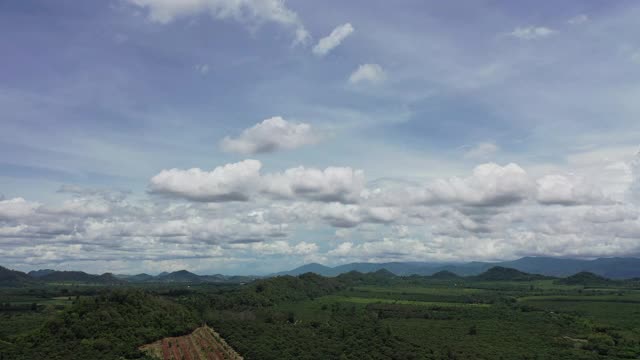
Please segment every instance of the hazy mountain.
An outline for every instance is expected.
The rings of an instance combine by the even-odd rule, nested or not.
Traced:
[[[199,276],[186,270],[180,270],[163,275],[158,276],[153,280],[160,282],[201,282],[205,281]]]
[[[90,274],[80,271],[54,271],[39,277],[40,280],[46,282],[75,282],[96,283],[109,284],[122,283],[123,281],[117,278],[111,273],[105,273],[101,275],[96,275]]]
[[[286,275],[297,276],[306,273],[310,272],[325,276],[335,276],[341,273],[336,271],[332,268],[316,263],[310,263],[291,270],[273,274],[275,276]],[[343,272],[348,272],[347,270]]]
[[[640,277],[640,258],[602,258],[590,260],[543,257],[525,257],[518,260],[492,263],[487,262],[449,263],[406,262],[372,263],[351,263],[333,267],[329,267],[315,263],[302,266],[295,269],[274,274],[275,275],[297,275],[307,272],[312,272],[326,276],[334,276],[352,271],[356,271],[364,273],[385,269],[397,275],[404,276],[415,274],[420,275],[431,275],[444,270],[462,276],[477,275],[488,270],[493,267],[498,266],[515,269],[523,272],[558,277],[564,277],[584,271],[588,271],[598,275],[613,279],[624,279]]]
[[[35,278],[39,278],[45,275],[55,272],[55,270],[49,269],[41,269],[37,270],[28,272],[28,275]]]
[[[144,273],[140,273],[142,274],[131,275],[123,277],[118,277],[130,282],[143,282],[152,281],[154,278],[154,276]]]
[[[219,274],[209,275],[198,275],[185,270],[181,270],[176,272],[168,273],[154,277],[146,278],[145,282],[175,282],[196,283],[200,282],[221,283],[245,283],[259,278],[255,276],[231,276]],[[138,279],[143,275],[150,276],[146,274],[135,275]],[[130,278],[129,281],[133,281]]]

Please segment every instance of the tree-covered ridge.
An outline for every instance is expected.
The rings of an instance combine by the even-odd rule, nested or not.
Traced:
[[[0,286],[17,286],[32,283],[36,281],[28,275],[24,273],[19,271],[13,270],[0,266]]]
[[[605,285],[614,283],[614,281],[590,272],[580,272],[578,273],[563,279],[559,279],[558,283],[569,285],[585,285],[590,286]]]
[[[549,277],[541,275],[533,274],[526,273],[515,269],[498,266],[491,268],[484,272],[472,278],[473,280],[486,281],[523,281],[540,280],[549,279]]]
[[[17,339],[9,359],[91,359],[142,358],[143,354],[136,348],[142,344],[170,335],[182,335],[195,328],[199,324],[191,311],[178,304],[140,290],[115,290],[99,296],[78,299],[70,308],[46,322],[40,330]]]

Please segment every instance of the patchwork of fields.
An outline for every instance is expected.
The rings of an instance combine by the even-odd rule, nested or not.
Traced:
[[[634,281],[567,285],[556,279],[510,280],[489,281],[470,278],[438,279],[427,277],[399,277],[384,274],[349,274],[343,277],[327,278],[311,274],[266,279],[243,285],[228,286],[176,284],[169,286],[134,286],[118,289],[77,284],[73,286],[50,285],[30,288],[0,288],[0,354],[3,360],[40,358],[63,359],[110,359],[114,358],[180,360],[217,359],[474,359],[557,359],[604,360],[640,358],[640,286]],[[213,327],[197,327],[205,322]]]

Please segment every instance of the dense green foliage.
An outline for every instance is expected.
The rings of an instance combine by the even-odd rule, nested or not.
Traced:
[[[141,291],[129,290],[127,291],[115,291],[101,295],[79,299],[68,309],[46,321],[39,330],[17,338],[12,348],[5,357],[13,359],[112,359],[120,357],[139,358],[144,356],[136,349],[140,345],[168,335],[181,335],[187,333],[199,324],[189,310],[175,303]]]
[[[367,273],[349,272],[332,279],[309,273],[297,277],[285,276],[259,280],[245,285],[199,283],[193,284],[143,284],[111,287],[85,284],[71,286],[43,285],[0,290],[0,359],[134,359],[143,357],[136,347],[165,337],[186,334],[204,322],[213,327],[246,359],[579,359],[587,360],[632,359],[640,357],[640,289],[635,281],[605,281],[581,274],[566,282],[497,267],[480,276],[462,278],[448,273],[431,276],[398,277],[387,271]]]

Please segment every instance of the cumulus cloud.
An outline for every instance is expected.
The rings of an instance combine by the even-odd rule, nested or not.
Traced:
[[[351,228],[365,224],[392,224],[402,218],[404,210],[397,207],[391,207],[371,206],[367,204],[358,205],[354,204],[346,204],[334,202],[323,205],[317,212],[320,218],[334,227],[341,228]],[[402,228],[403,231],[408,232],[408,229]]]
[[[187,0],[183,1],[161,0],[126,0],[137,7],[148,9],[150,21],[166,24],[178,19],[205,13],[209,14],[216,19],[232,19],[250,26],[257,26],[269,22],[278,24],[292,31],[294,38],[294,43],[305,43],[310,36],[296,13],[288,8],[283,0],[246,0],[238,1],[216,0]]]
[[[0,201],[0,219],[16,219],[26,217],[31,215],[35,213],[36,209],[40,207],[39,203],[28,201],[23,198],[19,197],[18,198],[14,198]]]
[[[273,152],[278,150],[289,149],[294,149],[306,145],[316,143],[320,137],[313,129],[310,124],[289,122],[281,117],[278,116],[266,119],[250,128],[244,130],[237,138],[225,137],[220,144],[222,149],[227,152],[233,152],[243,154],[252,154]]]
[[[312,168],[297,167],[288,169],[280,173],[272,173],[263,175],[259,172],[262,166],[260,161],[250,159],[217,167],[211,171],[194,168],[186,170],[176,169],[164,170],[151,178],[149,186],[152,193],[168,195],[195,201],[211,202],[247,201],[254,195],[261,194],[267,196],[282,199],[301,199],[324,202],[337,202],[350,203],[357,202],[365,185],[364,173],[360,170],[355,170],[348,167],[329,167],[323,170]]]
[[[320,214],[323,219],[333,226],[339,228],[349,228],[357,226],[363,221],[360,213],[360,208],[356,205],[347,204],[347,205],[336,203],[330,203],[322,208]]]
[[[546,27],[539,27],[531,26],[529,27],[518,27],[513,30],[510,34],[510,36],[520,39],[525,40],[531,40],[543,38],[553,35],[556,31]]]
[[[329,202],[333,201],[337,202],[350,203],[357,202],[365,186],[364,172],[361,170],[355,170],[349,167],[329,167],[323,170],[311,168],[299,167],[286,169],[283,173],[269,174],[264,177],[263,186],[263,192],[283,198],[296,198],[296,197],[320,201]]]
[[[604,196],[600,190],[594,186],[588,184],[582,179],[560,175],[547,175],[537,180],[537,201],[543,204],[572,205],[595,203],[604,201]]]
[[[502,206],[518,202],[528,197],[531,191],[531,181],[524,169],[513,163],[503,166],[493,163],[488,163],[477,166],[470,177],[464,178],[455,177],[447,179],[439,179],[428,186],[427,191],[423,196],[423,201],[428,203],[433,202],[459,202],[466,205],[479,206]]]
[[[342,41],[348,37],[354,30],[353,26],[349,23],[347,23],[337,27],[327,36],[319,40],[312,50],[314,54],[319,56],[323,56],[327,54],[342,43]]]
[[[363,64],[358,67],[349,77],[349,82],[352,84],[356,84],[364,82],[369,83],[380,83],[386,79],[386,73],[380,65],[376,64]]]
[[[469,149],[465,152],[464,157],[468,159],[485,159],[489,157],[499,151],[499,147],[495,144],[490,142],[482,142],[475,145]]]
[[[108,201],[101,190],[66,186],[59,191],[71,198],[57,206],[43,205],[19,198],[0,200],[0,255],[7,263],[30,267],[40,264],[66,264],[72,267],[84,258],[104,262],[107,270],[114,260],[136,267],[142,261],[161,262],[166,260],[192,267],[201,259],[229,260],[238,264],[265,255],[271,258],[300,256],[306,259],[338,258],[344,261],[477,260],[503,259],[529,255],[584,256],[628,255],[640,253],[640,209],[631,202],[613,202],[599,192],[598,181],[565,172],[534,178],[518,165],[481,164],[467,176],[443,178],[424,183],[379,181],[367,184],[363,171],[345,167],[313,168],[297,167],[278,172],[261,174],[261,162],[246,160],[205,171],[199,169],[162,171],[150,180],[150,192],[196,201],[176,202],[134,197],[119,201]],[[328,234],[334,232],[338,238],[322,244]],[[638,169],[638,163],[628,162],[629,168]]]
[[[196,201],[216,202],[233,201],[247,201],[251,192],[259,185],[261,164],[259,161],[251,159],[218,167],[211,171],[205,171],[198,168],[193,168],[188,170],[172,169],[162,171],[150,179],[150,190],[154,193],[170,195]]]

